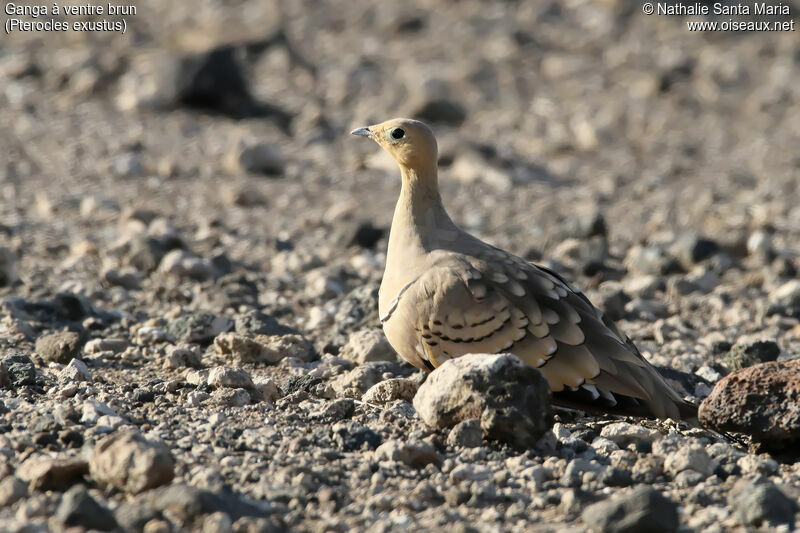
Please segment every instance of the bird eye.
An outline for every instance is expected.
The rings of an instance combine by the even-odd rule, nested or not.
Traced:
[[[394,128],[391,132],[391,137],[394,139],[398,140],[404,137],[405,133],[405,131],[401,128]]]

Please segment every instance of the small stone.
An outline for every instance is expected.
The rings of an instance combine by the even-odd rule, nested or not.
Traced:
[[[284,334],[280,335],[257,335],[255,339],[261,346],[261,350],[258,355],[258,361],[264,362],[275,363],[287,358],[295,358],[305,362],[313,361],[316,357],[316,352],[313,345],[303,335],[297,334]]]
[[[676,260],[659,247],[655,246],[649,246],[645,247],[637,245],[629,250],[624,260],[624,264],[631,273],[638,275],[663,275],[679,271],[679,266]]]
[[[640,425],[623,422],[615,422],[604,426],[601,431],[601,437],[608,439],[621,447],[626,447],[628,444],[642,442],[652,442],[660,438],[661,434],[657,431],[644,427]]]
[[[375,328],[368,328],[357,332],[351,335],[347,343],[342,349],[339,356],[356,364],[361,364],[371,361],[389,361],[393,362],[397,361],[397,356],[394,350],[388,342],[383,334],[382,330]]]
[[[677,505],[653,488],[647,487],[640,487],[620,496],[614,496],[590,506],[583,511],[582,518],[585,526],[599,531],[613,533],[628,533],[638,531],[660,532],[669,533],[677,531],[679,524]]]
[[[251,377],[245,370],[228,367],[215,367],[209,371],[207,381],[208,385],[215,387],[240,388],[251,389],[256,388]]]
[[[233,523],[230,516],[224,512],[217,512],[209,514],[203,521],[202,533],[231,533],[233,530]]]
[[[78,359],[72,359],[69,364],[62,369],[59,374],[59,380],[67,382],[92,382],[92,377],[88,368],[84,362]]]
[[[366,249],[374,249],[386,232],[384,228],[375,227],[370,221],[360,222],[354,231],[352,237],[348,243],[349,246],[357,246]]]
[[[273,403],[281,397],[281,392],[277,383],[272,379],[263,376],[259,376],[253,379],[255,389],[258,393],[261,399],[266,402]]]
[[[473,464],[461,464],[454,468],[449,474],[450,480],[454,483],[459,483],[465,481],[485,481],[492,478],[492,471],[485,466]]]
[[[6,378],[7,384],[14,388],[25,386],[36,385],[36,371],[34,363],[28,356],[21,354],[11,354],[0,359],[0,374],[4,374]],[[4,384],[0,381],[0,387]]]
[[[754,365],[760,363],[776,361],[781,351],[777,343],[773,341],[763,340],[759,341],[737,344],[733,346],[725,357],[723,361],[727,368],[732,371],[740,370]]]
[[[651,275],[642,275],[633,277],[629,276],[624,280],[623,285],[625,292],[637,297],[647,299],[654,299],[658,292],[662,292],[666,291],[666,285],[662,276]]]
[[[467,112],[463,104],[453,98],[451,87],[440,79],[430,79],[425,81],[418,87],[419,91],[414,99],[416,101],[413,105],[411,116],[416,119],[431,123],[438,123],[457,126],[466,120]]]
[[[605,468],[601,465],[581,458],[574,458],[568,463],[560,480],[560,484],[564,487],[573,487],[578,488],[583,484],[584,473],[591,472],[599,474],[603,472]]]
[[[479,419],[475,418],[460,422],[451,428],[447,438],[447,444],[456,447],[463,447],[472,448],[482,445],[482,433]]]
[[[740,482],[731,493],[729,500],[730,505],[743,525],[758,528],[774,528],[781,525],[788,525],[789,530],[794,527],[795,514],[798,510],[797,504],[772,483],[766,483],[755,485],[748,482]]]
[[[164,363],[165,367],[170,368],[197,367],[201,366],[202,356],[202,351],[197,345],[187,344],[178,344],[180,345],[167,347],[166,359]]]
[[[57,457],[33,456],[24,461],[17,469],[17,477],[28,483],[30,491],[39,490],[64,490],[80,480],[89,470],[86,460],[76,457],[61,458]]]
[[[369,388],[362,398],[362,402],[374,404],[386,404],[397,400],[401,400],[411,402],[418,389],[418,385],[414,381],[404,378],[394,378],[382,381]]]
[[[105,507],[97,503],[89,494],[84,485],[76,485],[65,493],[55,515],[55,519],[66,528],[78,527],[90,530],[111,531],[117,527],[117,523],[111,512]]]
[[[769,314],[779,313],[788,316],[792,316],[796,318],[800,318],[800,279],[792,279],[770,292],[769,297],[770,305]]]
[[[15,262],[16,264],[15,254],[8,248],[4,246],[0,246],[0,287],[11,286],[15,280]]]
[[[603,215],[596,207],[587,211],[582,211],[567,219],[560,230],[563,236],[569,238],[587,239],[596,236],[607,237],[607,224]]]
[[[709,476],[716,469],[717,464],[702,447],[696,446],[684,446],[675,451],[668,454],[665,460],[664,469],[670,474],[674,476],[684,471],[689,470],[700,473],[704,476]]]
[[[331,421],[337,421],[346,419],[351,417],[355,409],[355,404],[353,400],[348,398],[344,398],[327,402],[321,411],[315,416]]]
[[[158,271],[167,274],[181,278],[185,278],[200,281],[212,279],[219,275],[219,271],[210,260],[199,257],[185,250],[177,249],[169,252],[163,257],[158,267]]]
[[[79,356],[80,352],[80,337],[78,333],[70,331],[63,331],[45,335],[39,338],[36,343],[36,353],[46,361],[66,364],[72,359]]]
[[[764,258],[769,258],[774,252],[772,238],[768,232],[761,230],[757,230],[750,235],[747,240],[746,247],[749,254],[763,257]]]
[[[28,485],[22,480],[15,476],[8,476],[0,481],[0,508],[6,507],[12,505],[21,499],[28,496]]]
[[[128,347],[128,343],[125,339],[109,338],[102,338],[100,339],[92,339],[85,344],[83,349],[84,353],[93,355],[108,352],[119,353],[123,351]]]
[[[235,360],[243,362],[276,362],[270,360],[271,352],[266,352],[264,345],[253,339],[237,333],[228,332],[218,335],[214,340],[214,346],[221,355],[227,355],[232,356]]]
[[[153,345],[165,342],[169,340],[167,331],[157,327],[147,326],[139,328],[136,333],[136,343],[140,345]]]
[[[607,282],[602,284],[599,294],[593,299],[598,307],[612,320],[620,320],[624,318],[626,313],[625,305],[632,300],[620,287],[618,283]]]
[[[116,156],[111,163],[110,168],[111,172],[116,176],[125,178],[132,177],[137,177],[143,175],[144,171],[144,167],[139,154],[131,153]]]
[[[167,328],[168,333],[178,342],[192,343],[199,344],[204,346],[210,344],[216,336],[231,329],[234,324],[229,318],[208,313],[194,313],[181,316],[171,321]]]
[[[699,236],[695,234],[685,234],[678,238],[670,247],[670,251],[673,256],[677,258],[686,270],[690,270],[694,264],[701,262],[713,256],[719,249],[719,245],[713,240]]]
[[[86,400],[83,405],[82,411],[81,422],[88,425],[94,425],[101,416],[117,416],[117,413],[106,404],[95,400]]]
[[[97,444],[89,462],[89,468],[92,478],[100,484],[113,487],[126,492],[135,494],[170,482],[174,475],[174,461],[168,448],[163,442],[147,439],[138,430],[120,430],[105,438]]]
[[[143,274],[131,268],[127,268],[119,269],[112,268],[104,270],[101,274],[103,280],[112,286],[122,287],[128,290],[137,290],[141,288],[141,281],[145,278]]]
[[[451,427],[464,420],[480,418],[482,431],[488,438],[503,441],[521,447],[532,447],[553,425],[553,415],[550,388],[542,374],[524,363],[512,354],[469,354],[458,358],[448,360],[431,373],[414,398],[414,405],[423,421],[430,426],[441,428]]]
[[[423,442],[417,442],[411,443],[398,440],[389,440],[380,445],[375,452],[375,458],[379,461],[393,461],[403,463],[413,468],[421,468],[429,464],[440,464],[442,460],[434,447],[430,444]]]
[[[761,363],[732,373],[717,382],[709,396],[701,403],[698,416],[702,425],[722,431],[734,431],[752,435],[755,440],[780,448],[800,440],[800,387],[800,358],[790,361]]]
[[[249,404],[252,399],[248,391],[242,388],[221,388],[214,391],[211,396],[215,399],[218,404],[225,407],[242,407]]]
[[[236,146],[227,155],[225,161],[226,170],[230,173],[235,175],[246,173],[259,174],[269,176],[277,176],[283,174],[285,165],[285,160],[280,150],[276,145],[268,143],[257,143],[252,145]]]
[[[334,390],[340,395],[353,398],[361,398],[371,387],[384,380],[384,374],[389,371],[400,371],[396,364],[380,361],[373,361],[358,366],[336,377],[331,383]]]
[[[245,336],[268,335],[266,336],[292,334],[299,334],[297,330],[281,324],[273,317],[257,310],[252,310],[237,316],[234,323],[234,329],[236,333]]]

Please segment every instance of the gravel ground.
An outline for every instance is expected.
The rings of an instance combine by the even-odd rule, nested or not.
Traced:
[[[87,529],[159,532],[412,530],[501,531],[609,530],[720,531],[800,527],[800,467],[795,444],[732,439],[682,422],[593,417],[557,409],[553,429],[525,450],[500,440],[484,440],[477,420],[466,420],[451,428],[425,425],[411,401],[426,376],[399,360],[379,332],[376,297],[399,179],[394,165],[376,146],[348,137],[351,129],[401,115],[430,121],[440,140],[443,198],[455,221],[487,241],[558,270],[610,314],[681,392],[699,402],[729,372],[767,361],[785,362],[800,357],[800,155],[800,52],[796,32],[688,32],[681,17],[645,16],[638,2],[383,2],[260,1],[165,3],[140,1],[125,33],[14,33],[0,41],[0,531]]]

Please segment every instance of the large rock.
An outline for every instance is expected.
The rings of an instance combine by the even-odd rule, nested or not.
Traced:
[[[655,489],[648,487],[640,487],[624,495],[608,499],[589,506],[582,514],[584,525],[591,531],[597,531],[619,533],[633,533],[643,531],[654,532],[673,532],[677,530],[679,525],[677,506]]]
[[[521,447],[530,447],[553,425],[553,413],[550,388],[547,381],[541,373],[511,354],[470,354],[448,361],[432,372],[415,397],[413,403],[423,421],[432,427],[449,428],[464,420],[479,418],[482,431],[487,438],[503,441]]]
[[[89,463],[90,474],[99,484],[110,486],[131,493],[138,493],[170,482],[174,475],[174,460],[165,443],[148,439],[136,430],[120,430],[99,442],[96,447]]]
[[[792,361],[763,363],[729,374],[717,383],[711,393],[701,404],[699,410],[699,420],[705,425],[721,431],[733,431],[750,434],[754,439],[770,445],[780,446],[800,439],[800,358]]]

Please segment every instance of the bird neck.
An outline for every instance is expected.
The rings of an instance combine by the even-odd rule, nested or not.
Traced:
[[[389,248],[391,253],[392,248],[406,251],[411,250],[421,254],[445,247],[449,238],[453,238],[458,229],[446,212],[439,192],[437,170],[435,164],[428,168],[415,168],[401,167],[402,175],[402,189],[395,209],[390,236]]]

